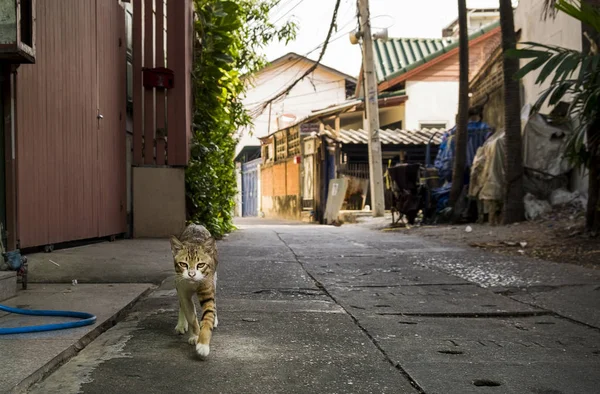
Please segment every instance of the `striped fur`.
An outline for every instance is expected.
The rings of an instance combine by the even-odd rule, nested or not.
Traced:
[[[176,287],[180,305],[178,322],[175,330],[181,335],[189,330],[189,343],[195,345],[197,353],[203,357],[209,356],[210,344],[213,328],[218,326],[218,322],[216,304],[217,258],[216,242],[209,232],[205,227],[193,224],[188,226],[180,236],[171,238],[171,247],[174,259],[174,264],[176,275]],[[193,300],[194,293],[196,294],[201,308],[201,317],[199,322]]]

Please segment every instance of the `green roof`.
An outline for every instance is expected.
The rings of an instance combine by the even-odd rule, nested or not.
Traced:
[[[405,96],[406,94],[406,90],[404,89],[401,90],[381,92],[377,94],[379,99],[384,98],[388,98]],[[364,101],[364,98],[361,99]]]
[[[384,80],[389,76],[413,64],[414,64],[452,44],[456,40],[452,39],[431,39],[409,38],[391,38],[387,40],[378,39],[374,40],[374,49],[377,79],[380,82]]]
[[[376,71],[378,82],[393,79],[450,51],[458,46],[458,39],[454,38],[432,39],[406,38],[393,38],[386,40],[376,39],[374,42],[374,48]],[[486,26],[469,35],[469,40],[474,39],[498,27],[499,20]]]

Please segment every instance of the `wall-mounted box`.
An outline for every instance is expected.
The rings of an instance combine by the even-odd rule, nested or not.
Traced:
[[[35,12],[36,0],[0,0],[0,61],[12,63],[35,63]]]
[[[161,67],[156,68],[143,68],[143,86],[146,88],[171,89],[174,87],[174,72],[169,69]]]

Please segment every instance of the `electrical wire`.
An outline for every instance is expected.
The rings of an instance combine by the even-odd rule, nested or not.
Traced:
[[[317,61],[304,72],[301,77],[295,79],[300,72],[301,71],[296,72],[288,87],[270,99],[265,101],[261,104],[256,103],[257,106],[248,112],[250,116],[255,117],[263,113],[266,108],[270,104],[278,102],[285,99],[287,93],[300,81],[313,72],[320,63],[328,45],[344,37],[350,31],[344,32],[339,32],[337,37],[331,39],[331,33],[335,24],[331,24],[327,40],[320,44],[305,54],[305,57],[320,48],[323,48]],[[300,58],[295,61],[271,77],[274,78],[295,66],[305,59]],[[343,29],[355,21],[352,19],[342,27]],[[340,1],[338,0],[334,14],[338,11]],[[247,105],[254,105],[254,103]]]
[[[325,82],[320,82],[314,85],[318,86],[329,85],[335,83],[339,84],[342,81],[344,81],[344,79],[338,79],[340,80],[336,80]],[[311,92],[307,93],[293,95],[289,95],[285,98],[290,98],[301,97],[315,94],[315,92]],[[243,105],[248,106],[253,106],[261,104],[265,101],[262,100],[249,103],[246,103]],[[333,88],[326,89],[315,91],[318,93],[330,91],[339,89],[339,87],[335,87]]]
[[[329,29],[324,45],[317,61],[307,70],[304,73],[301,77],[296,80],[285,89],[261,105],[262,111],[271,103],[277,99],[284,96],[292,90],[295,85],[315,70],[320,63],[325,53],[330,39],[334,29],[337,16],[341,0],[336,0],[336,2]]]
[[[290,13],[301,4],[304,0],[300,0],[298,3],[291,8],[285,13],[278,18],[278,19],[273,22],[272,21],[273,25],[274,25]]]
[[[273,75],[269,78],[274,78],[278,76],[288,70],[292,68],[305,59],[299,58],[289,65],[284,69]],[[336,33],[336,37],[330,40],[329,43],[332,43],[347,35],[350,31],[340,32]],[[324,41],[309,51],[303,54],[302,56],[305,57],[309,56],[310,54],[323,47],[325,43]],[[354,20],[350,20],[343,26],[338,30],[342,30],[348,26],[355,21]],[[290,82],[294,79],[299,72],[297,72],[294,76]]]

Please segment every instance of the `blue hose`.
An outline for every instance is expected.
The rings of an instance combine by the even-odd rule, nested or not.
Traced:
[[[37,316],[48,316],[69,317],[83,319],[83,320],[60,323],[32,326],[5,328],[0,328],[0,335],[27,333],[58,330],[85,326],[94,324],[96,321],[96,316],[89,313],[82,312],[68,311],[42,310],[32,310],[8,307],[0,304],[0,311],[17,314]]]

